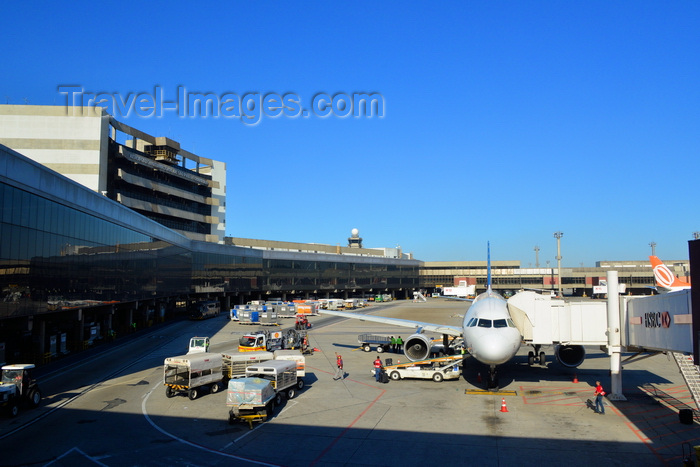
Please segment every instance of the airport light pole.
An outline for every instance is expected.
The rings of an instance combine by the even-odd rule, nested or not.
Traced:
[[[538,268],[539,268],[539,253],[540,249],[539,246],[536,245],[534,248],[534,249],[536,256],[536,260],[535,267]]]
[[[693,232],[693,236],[695,240],[696,240],[700,239],[700,232],[696,231],[697,232]]]
[[[561,262],[562,256],[561,258],[560,240],[563,235],[561,231],[554,232],[554,236],[557,240],[557,255],[555,259],[557,260],[558,276],[558,296],[562,298],[561,277]]]
[[[649,243],[649,245],[651,248],[652,252],[652,256],[656,256],[655,253],[656,242],[653,241]]]

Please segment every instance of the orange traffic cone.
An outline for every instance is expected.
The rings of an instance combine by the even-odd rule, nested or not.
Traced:
[[[579,382],[577,377],[576,373],[574,374],[573,383],[577,383]]]
[[[313,350],[315,352],[320,352],[320,349],[314,347]]]
[[[502,398],[502,405],[500,411],[501,412],[508,412],[508,410],[506,404],[505,398]]]

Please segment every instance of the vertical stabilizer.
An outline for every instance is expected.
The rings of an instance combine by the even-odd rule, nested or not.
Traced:
[[[492,289],[491,269],[490,250],[490,242],[487,242],[487,292],[491,293]]]
[[[665,289],[675,290],[686,289],[690,287],[690,284],[680,279],[656,256],[648,256],[652,266],[657,287]]]

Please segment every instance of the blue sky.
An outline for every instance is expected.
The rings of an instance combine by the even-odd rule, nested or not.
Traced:
[[[345,245],[352,228],[358,228],[366,247],[400,247],[425,261],[483,260],[489,239],[494,260],[520,260],[524,268],[535,262],[534,246],[539,244],[541,265],[556,255],[555,231],[562,231],[563,266],[593,266],[596,260],[646,260],[652,240],[661,259],[687,259],[687,242],[700,227],[696,190],[700,142],[700,3],[628,1],[546,2],[542,1],[392,2],[231,2],[226,6],[172,2],[111,3],[77,2],[60,6],[14,2],[0,7],[3,18],[2,102],[64,105],[58,86],[77,85],[89,92],[123,95],[161,91],[174,100],[179,85],[191,92],[297,95],[305,109],[317,93],[379,93],[384,99],[384,117],[263,117],[253,126],[234,118],[180,118],[172,111],[161,117],[116,116],[121,120],[148,133],[170,137],[195,154],[228,162],[227,236]]]

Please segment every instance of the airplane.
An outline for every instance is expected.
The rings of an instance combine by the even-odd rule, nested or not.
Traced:
[[[443,341],[447,342],[447,336],[462,337],[467,351],[477,360],[489,366],[489,373],[487,383],[489,388],[498,387],[496,366],[510,361],[519,350],[522,342],[522,335],[511,318],[506,299],[492,289],[490,255],[490,245],[488,245],[487,262],[487,291],[470,300],[472,304],[464,315],[462,327],[435,324],[409,320],[368,315],[358,315],[353,313],[319,309],[319,313],[354,319],[415,328],[416,332],[404,341],[404,354],[413,361],[426,359],[431,351],[431,339],[423,335],[424,331],[443,333]]]
[[[662,293],[666,293],[681,290],[690,289],[692,285],[675,276],[673,272],[656,256],[648,256],[653,269],[656,283],[656,290]]]

